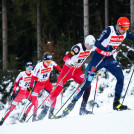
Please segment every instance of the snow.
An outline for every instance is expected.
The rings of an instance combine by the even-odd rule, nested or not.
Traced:
[[[6,86],[6,91],[9,92],[10,92],[10,90],[13,84],[11,81],[7,87]]]
[[[28,133],[35,134],[45,134],[43,133],[50,134],[90,134],[88,133],[95,134],[133,134],[134,132],[133,126],[134,122],[134,110],[120,111],[113,111],[112,106],[113,101],[114,97],[114,88],[116,83],[116,79],[109,72],[106,80],[105,76],[104,78],[105,69],[101,69],[100,73],[97,92],[95,101],[96,105],[94,107],[94,115],[91,115],[79,116],[79,111],[82,98],[77,102],[75,107],[71,113],[66,117],[61,119],[55,119],[51,120],[46,117],[41,121],[33,122],[31,122],[31,120],[27,123],[22,123],[12,124],[11,125],[13,116],[19,116],[16,114],[20,113],[23,107],[21,103],[17,106],[16,110],[13,111],[4,123],[3,126],[0,126],[0,134],[30,134]],[[134,88],[132,82],[134,81],[134,77],[133,76],[125,99],[124,104],[129,106],[130,108],[134,109]],[[63,95],[63,103],[68,99],[72,92],[77,88],[78,84],[76,84],[73,80],[70,85],[66,91]],[[133,68],[129,69],[131,70],[125,70],[123,71],[125,78],[124,88],[122,94],[124,95],[127,86],[130,79],[130,76],[132,72]],[[92,107],[89,102],[92,101],[94,96],[94,92],[96,81],[96,77],[95,77],[92,83],[92,88],[90,97],[87,105],[87,109],[91,111]],[[60,107],[61,103],[61,101],[60,94],[56,105],[56,109],[55,114]],[[42,98],[39,98],[39,104],[41,103],[44,98],[48,95],[46,92],[43,92]],[[7,105],[5,109],[0,111],[0,117],[3,117],[3,115],[7,107],[10,107]],[[100,85],[101,86],[105,87],[104,91],[101,93],[99,89]],[[33,111],[32,109],[29,114],[29,118],[30,117]],[[41,109],[40,110],[39,108],[38,113],[40,113]],[[63,109],[67,106],[65,104],[65,106]],[[61,114],[62,112],[58,113]],[[24,104],[24,99],[23,102]]]
[[[19,112],[20,114],[22,110],[26,101],[27,100],[23,100],[9,116],[4,123],[3,126],[0,126],[0,134],[134,134],[134,130],[133,126],[134,122],[134,85],[133,87],[134,75],[132,78],[123,104],[128,106],[133,110],[119,111],[114,111],[112,108],[113,101],[114,97],[114,90],[116,82],[116,78],[109,73],[104,69],[101,69],[99,74],[99,78],[97,91],[96,94],[94,110],[93,109],[94,113],[93,115],[87,115],[79,116],[79,111],[82,99],[82,97],[80,98],[72,112],[66,117],[61,119],[47,119],[48,115],[41,121],[33,122],[31,122],[31,119],[28,123],[24,123],[10,124],[13,123],[13,118],[17,117]],[[70,85],[67,89],[63,95],[63,98],[61,102],[61,95],[59,95],[57,101],[55,109],[55,114],[60,107],[69,97],[77,88],[78,84],[76,84],[73,80]],[[127,69],[123,70],[124,78],[124,85],[123,89],[122,96],[123,97],[125,93],[133,70],[133,66],[129,69]],[[90,96],[88,102],[87,106],[87,110],[92,110],[92,106],[91,103],[93,102],[96,82],[96,76],[95,76],[92,83],[92,87]],[[43,92],[42,93],[42,97],[38,98],[39,100],[39,104],[42,104],[41,103],[48,94],[49,93]],[[3,117],[5,110],[11,105],[7,104],[6,104],[4,109],[0,111],[0,118]],[[33,112],[33,110],[31,110],[28,116],[30,117]],[[41,109],[41,107],[38,111],[38,115],[40,113]],[[61,111],[58,115],[62,113],[62,109]],[[121,98],[121,103],[123,99],[124,98]],[[102,86],[103,91],[99,89],[101,89]],[[0,97],[1,99],[1,95],[0,93]],[[70,102],[69,100],[67,104]],[[67,105],[65,105],[64,109]]]
[[[133,126],[134,122],[134,111],[132,110],[129,110],[125,111],[115,111],[111,113],[107,113],[91,115],[78,116],[78,115],[71,117],[70,116],[60,119],[54,119],[48,120],[50,119],[45,119],[41,121],[25,123],[21,124],[9,125],[3,125],[0,129],[0,134],[46,134],[44,133],[49,134],[133,134],[134,132]]]
[[[127,104],[133,110],[119,111],[113,111],[112,107],[113,99],[114,97],[110,95],[115,93],[114,92],[114,87],[116,82],[114,77],[110,74],[108,72],[108,79],[104,78],[103,79],[104,72],[103,68],[100,73],[98,87],[102,84],[104,85],[105,83],[105,88],[103,92],[101,94],[99,90],[97,90],[96,98],[95,102],[97,103],[94,108],[94,114],[92,115],[87,115],[79,116],[79,110],[82,99],[82,98],[77,102],[75,107],[71,113],[66,117],[61,119],[47,119],[48,114],[42,121],[32,122],[31,123],[31,119],[28,123],[23,123],[11,124],[11,117],[16,114],[21,112],[22,108],[21,104],[13,111],[4,123],[3,126],[0,126],[0,134],[54,134],[133,134],[134,132],[133,126],[134,122],[134,98],[133,94],[134,92],[134,88],[132,83],[134,79],[133,77],[132,80],[130,84],[128,92],[125,99],[124,104]],[[67,100],[71,93],[75,90],[78,85],[77,86],[73,80],[68,88],[68,89],[63,95],[63,103]],[[87,106],[87,110],[91,110],[92,106],[90,105],[90,101],[93,100],[96,80],[96,77],[93,81],[92,86],[92,90]],[[132,73],[132,68],[128,75],[124,69],[124,73],[126,80],[124,84],[124,90],[126,90],[127,85],[130,78],[130,74]],[[56,109],[55,114],[60,107],[61,103],[60,94],[56,105]],[[39,98],[39,102],[41,103],[44,97],[48,95],[45,91],[42,96],[43,96],[43,98]],[[5,111],[5,109],[0,111],[1,112],[0,116],[1,118]],[[32,109],[30,113],[29,112],[29,117],[30,117],[32,113]],[[40,113],[41,109],[39,109],[38,113]],[[65,104],[65,106],[63,109],[67,106]],[[106,85],[108,84],[109,86]]]

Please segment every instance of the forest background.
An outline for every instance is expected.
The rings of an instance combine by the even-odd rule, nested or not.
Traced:
[[[35,66],[38,61],[42,61],[42,57],[44,52],[48,51],[52,53],[54,62],[55,60],[62,68],[64,63],[62,59],[65,55],[66,52],[70,50],[72,46],[79,42],[83,43],[85,35],[84,32],[84,18],[83,14],[84,10],[84,0],[76,0],[78,1],[70,0],[0,0],[0,25],[2,26],[0,30],[0,84],[1,102],[6,103],[12,91],[13,84],[15,79],[19,72],[25,70],[25,63],[28,61],[32,61]],[[133,21],[134,22],[133,12],[130,11],[133,6],[134,0],[113,0],[115,1],[107,0],[86,0],[88,3],[88,17],[89,25],[87,30],[89,35],[90,34],[94,35],[96,39],[101,33],[106,26],[111,25],[116,25],[118,18],[122,16],[125,16],[129,18],[131,22],[131,26],[130,31],[134,33]],[[6,8],[7,21],[7,33],[6,52],[3,51],[4,45],[3,30],[3,26],[5,23],[3,23],[3,16],[4,10],[3,6],[7,7]],[[131,68],[130,61],[119,52],[117,58],[121,65],[123,69]],[[122,46],[117,50],[121,50],[127,53],[127,55],[133,64],[134,58],[134,54],[133,50],[128,52],[126,46]],[[57,70],[52,73],[51,81],[56,83],[57,75]],[[133,48],[133,43],[126,39],[123,43]],[[7,57],[6,66],[4,67],[3,53],[7,53]],[[10,85],[10,91],[5,90]],[[89,62],[90,58],[85,62]],[[37,45],[39,41],[39,46]],[[37,27],[40,26],[40,28]]]

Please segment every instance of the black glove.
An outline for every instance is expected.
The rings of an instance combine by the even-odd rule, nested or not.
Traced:
[[[114,47],[110,45],[110,46],[107,47],[107,52],[112,52],[115,48]]]
[[[11,100],[14,100],[16,96],[16,92],[14,90],[13,93],[11,97]]]
[[[31,92],[34,90],[32,89],[34,88],[30,87],[26,89]]]

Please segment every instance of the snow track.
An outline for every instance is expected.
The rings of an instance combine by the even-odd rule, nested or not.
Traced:
[[[0,127],[0,134],[133,134],[134,132],[133,123],[134,125],[134,110],[127,110],[125,111],[114,111],[110,113],[100,113],[93,115],[77,116],[79,115],[73,116],[68,116],[64,118],[60,119],[56,119],[50,120],[45,118],[44,120],[36,122],[23,123],[8,125],[4,124],[4,125]]]

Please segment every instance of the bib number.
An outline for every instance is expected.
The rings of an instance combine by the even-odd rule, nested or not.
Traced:
[[[43,73],[43,78],[45,78],[49,75],[46,73],[44,75]]]
[[[76,62],[79,63],[83,63],[85,59],[80,59]]]
[[[26,82],[25,85],[25,87],[29,87],[30,86],[30,82]]]

